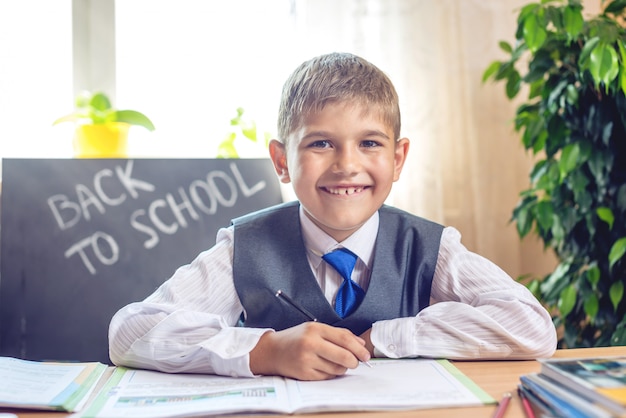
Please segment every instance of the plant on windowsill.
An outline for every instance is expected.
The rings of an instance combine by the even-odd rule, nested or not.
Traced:
[[[262,138],[260,138],[257,124],[252,120],[243,119],[244,109],[240,107],[236,109],[237,115],[229,121],[231,128],[224,138],[218,145],[217,154],[217,158],[240,158],[243,154],[252,155],[261,155],[264,157],[268,157],[267,149],[272,135],[268,132],[264,132]]]
[[[551,309],[555,325],[561,330],[560,347],[588,347],[626,344],[626,298],[623,291],[626,278],[626,77],[626,31],[624,23],[626,0],[604,1],[602,14],[585,19],[580,0],[543,0],[525,6],[519,11],[515,46],[503,41],[499,45],[510,58],[494,62],[484,71],[483,80],[504,81],[507,98],[514,99],[524,85],[528,94],[527,99],[517,108],[514,123],[524,147],[538,157],[530,174],[530,187],[522,192],[512,215],[521,238],[533,230],[557,256],[558,264],[552,273],[541,279],[532,279],[528,285],[535,295]]]
[[[109,99],[104,93],[100,92],[93,93],[83,92],[76,98],[75,111],[54,121],[53,125],[64,122],[74,122],[76,126],[74,140],[74,153],[77,158],[123,158],[127,156],[127,150],[128,132],[131,125],[141,126],[151,131],[155,129],[153,124],[148,117],[138,111],[130,110],[117,110],[113,108]]]

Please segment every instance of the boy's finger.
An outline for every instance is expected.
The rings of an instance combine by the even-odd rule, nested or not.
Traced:
[[[339,338],[335,343],[348,350],[352,352],[358,359],[362,361],[366,361],[370,359],[370,354],[366,347],[366,341],[362,338],[353,334],[349,331],[344,329],[336,329],[342,332],[337,338]]]
[[[370,354],[365,345],[364,340],[348,331],[343,329],[334,329],[335,332],[329,332],[324,338],[333,345],[324,353],[320,353],[321,356],[334,363],[347,368],[356,368],[359,361],[370,361]]]

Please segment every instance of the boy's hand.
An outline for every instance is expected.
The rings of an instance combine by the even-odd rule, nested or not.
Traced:
[[[360,335],[360,336],[365,342],[365,346],[366,348],[369,352],[371,357],[374,357],[374,346],[372,342],[371,341],[371,334],[372,328],[369,328],[369,329]]]
[[[265,333],[250,354],[250,367],[253,374],[272,375],[279,375],[300,380],[321,380],[330,379],[343,374],[349,369],[357,368],[359,361],[368,361],[370,356],[363,339],[353,334],[347,329],[333,327],[329,325],[315,322],[306,322],[297,326],[282,331]]]

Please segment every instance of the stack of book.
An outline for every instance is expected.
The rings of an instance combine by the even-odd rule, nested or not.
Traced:
[[[614,357],[567,359],[560,359],[556,358],[539,360],[541,364],[540,373],[527,374],[520,377],[519,394],[525,406],[530,408],[530,413],[538,417],[626,417],[626,356]]]
[[[75,412],[83,408],[107,369],[106,365],[97,362],[81,363],[71,363],[37,362],[8,357],[0,357],[0,408],[33,409]]]

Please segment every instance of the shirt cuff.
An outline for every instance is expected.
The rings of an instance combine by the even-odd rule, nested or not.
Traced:
[[[396,318],[398,319],[380,321],[373,323],[372,330],[370,337],[372,343],[374,347],[374,357],[401,358],[406,354],[408,348],[404,347],[406,338],[401,338],[404,336],[410,336],[413,332],[413,318]]]
[[[222,331],[219,339],[223,341],[217,341],[215,336],[210,341],[210,347],[206,347],[212,352],[211,361],[215,374],[234,377],[255,377],[250,369],[249,358],[249,354],[256,345],[263,334],[267,332],[275,332],[271,329],[248,328],[234,327],[227,332]]]

